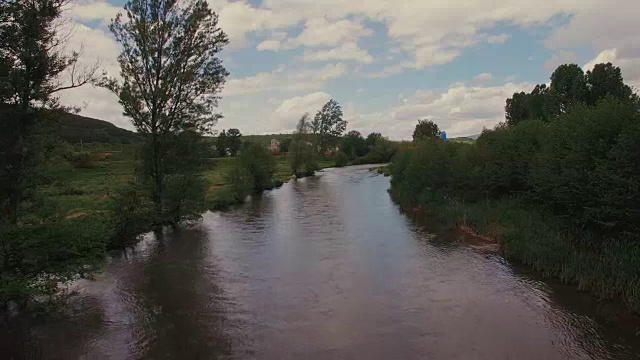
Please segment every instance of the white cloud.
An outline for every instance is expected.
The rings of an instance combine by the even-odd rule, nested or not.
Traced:
[[[493,77],[491,73],[485,72],[486,73],[481,73],[473,77],[473,80],[476,82],[482,82],[489,81],[493,79]]]
[[[344,19],[333,21],[328,21],[325,17],[307,19],[304,30],[296,37],[290,40],[289,44],[293,46],[302,45],[311,47],[324,46],[335,46],[342,43],[349,42],[353,43],[360,38],[365,36],[369,36],[373,34],[372,30],[364,27],[361,23]]]
[[[110,23],[111,19],[115,17],[123,8],[120,6],[116,6],[104,0],[78,0],[70,6],[70,18],[80,21],[92,21],[99,20],[104,25]]]
[[[336,48],[320,50],[306,50],[304,53],[304,61],[328,61],[332,60],[351,61],[356,61],[362,63],[369,64],[373,62],[373,58],[366,50],[360,49],[356,43],[350,42],[342,45]]]
[[[549,59],[544,62],[544,68],[550,71],[554,70],[559,66],[565,64],[570,64],[578,62],[578,58],[575,53],[571,51],[566,51],[564,50],[554,55]]]
[[[347,72],[347,65],[340,63],[335,64],[329,64],[321,68],[314,68],[294,69],[282,67],[278,68],[272,72],[263,72],[249,77],[237,79],[232,78],[228,80],[222,93],[223,96],[233,96],[245,94],[278,90],[283,91],[292,91],[313,89],[320,88],[328,81],[339,77],[343,75]]]
[[[414,126],[418,119],[429,118],[435,122],[451,136],[473,135],[481,132],[484,127],[490,128],[504,120],[504,107],[506,98],[512,96],[514,92],[529,90],[534,86],[529,83],[507,83],[500,86],[481,87],[475,86],[469,87],[459,84],[454,84],[445,91],[416,91],[411,97],[403,99],[383,113],[365,114],[350,114],[349,128],[358,130],[362,132],[381,131],[395,139],[410,139]]]
[[[273,113],[272,120],[272,126],[279,131],[290,131],[294,129],[298,120],[304,113],[308,113],[312,116],[319,109],[331,98],[330,95],[324,92],[315,92],[302,96],[297,96],[284,100]]]

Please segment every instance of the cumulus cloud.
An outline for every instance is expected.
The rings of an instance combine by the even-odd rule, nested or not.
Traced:
[[[570,51],[564,51],[564,50],[554,55],[549,59],[544,62],[544,68],[550,71],[554,70],[559,66],[565,64],[570,64],[578,62],[578,57],[574,52]]]
[[[122,7],[114,5],[104,0],[78,0],[70,6],[70,17],[78,21],[99,21],[104,25],[109,24],[112,19],[122,10]]]
[[[412,96],[402,99],[395,105],[391,106],[387,112],[368,114],[350,114],[350,127],[365,132],[384,129],[386,134],[395,139],[410,139],[414,127],[417,120],[427,118],[435,122],[451,136],[473,135],[481,132],[483,128],[490,128],[504,120],[504,107],[506,98],[512,96],[514,92],[529,90],[534,86],[529,83],[509,83],[499,86],[482,87],[454,84],[445,91],[416,91]]]
[[[337,48],[318,50],[308,50],[304,52],[304,61],[328,61],[332,60],[349,61],[354,61],[362,63],[369,64],[373,62],[373,58],[367,51],[360,48],[356,43],[350,42],[351,43],[346,43]]]
[[[252,93],[274,91],[274,90],[293,91],[318,88],[322,87],[327,81],[343,76],[347,71],[347,65],[340,63],[335,64],[329,64],[320,68],[313,68],[295,69],[280,67],[271,72],[262,72],[252,76],[238,79],[232,78],[228,80],[222,93],[223,96],[233,96]]]

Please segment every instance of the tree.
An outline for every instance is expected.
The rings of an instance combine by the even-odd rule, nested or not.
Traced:
[[[301,174],[311,174],[315,171],[317,167],[315,163],[313,145],[310,141],[311,124],[309,123],[309,114],[304,114],[299,120],[295,131],[293,135],[289,151],[289,156],[292,173],[297,176]],[[304,167],[304,173],[302,170]]]
[[[57,92],[78,87],[93,81],[97,66],[90,68],[80,69],[76,66],[80,55],[77,51],[68,55],[65,48],[66,44],[64,35],[60,34],[60,17],[69,0],[32,0],[12,1],[2,0],[0,4],[0,103],[1,107],[0,140],[0,223],[7,221],[13,224],[17,223],[20,203],[23,199],[28,180],[33,175],[37,158],[40,150],[38,144],[38,130],[43,128],[51,117],[64,110],[69,110],[59,104]],[[68,81],[64,83],[60,80],[64,72],[69,72],[70,76]]]
[[[514,93],[511,98],[507,98],[506,102],[505,111],[505,116],[506,120],[509,125],[514,125],[522,121],[530,118],[529,103],[530,105],[530,95],[523,92],[518,93]]]
[[[292,142],[292,138],[288,137],[283,139],[282,140],[280,143],[280,149],[279,149],[281,153],[288,153]]]
[[[413,140],[416,141],[423,139],[432,138],[439,138],[440,132],[438,125],[430,120],[427,119],[423,120],[419,120],[414,130],[413,136]]]
[[[556,97],[545,84],[537,85],[530,93],[521,92],[512,94],[514,95],[506,100],[505,113],[505,117],[508,125],[515,125],[526,119],[539,119],[547,121],[552,117],[558,115],[558,106]]]
[[[383,139],[383,137],[381,133],[375,132],[371,132],[367,137],[365,141],[366,146],[368,151],[370,151],[375,146],[378,141],[378,140]]]
[[[558,98],[558,110],[562,113],[566,113],[571,107],[584,102],[586,100],[587,92],[587,88],[585,76],[581,67],[575,64],[565,64],[558,67],[551,75],[551,90]]]
[[[242,135],[239,130],[235,128],[232,128],[227,131],[227,147],[231,156],[236,156],[242,145],[241,137]]]
[[[227,134],[225,130],[223,129],[221,133],[218,136],[216,140],[216,149],[219,157],[225,157],[228,155]]]
[[[146,163],[150,168],[146,171],[152,183],[152,198],[155,204],[157,213],[161,213],[165,187],[166,173],[164,160],[171,135],[190,129],[200,132],[209,132],[220,116],[215,112],[220,91],[228,74],[217,55],[228,42],[227,36],[218,26],[218,17],[208,6],[205,0],[178,1],[174,0],[129,0],[124,7],[126,21],[120,12],[109,26],[116,40],[122,47],[122,52],[118,58],[121,80],[112,78],[105,81],[104,85],[118,95],[120,104],[124,107],[124,114],[129,117],[139,133],[143,134],[150,150],[150,161]]]
[[[331,99],[316,114],[312,123],[312,129],[314,134],[315,148],[321,154],[323,154],[332,147],[336,146],[339,142],[339,138],[345,130],[347,125],[347,121],[343,120],[343,113],[340,106],[336,100]]]
[[[367,148],[365,140],[359,131],[352,130],[345,135],[342,140],[341,151],[345,154],[351,159],[358,157],[363,156],[367,153]]]
[[[600,100],[608,96],[622,100],[627,100],[631,98],[633,94],[632,89],[624,83],[620,68],[613,66],[612,63],[600,64],[596,64],[592,70],[587,71],[586,76],[586,80],[588,91],[587,101],[589,105],[594,105]]]

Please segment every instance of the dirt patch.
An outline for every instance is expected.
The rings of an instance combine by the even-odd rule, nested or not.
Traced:
[[[478,234],[474,229],[468,226],[464,225],[458,225],[457,229],[468,236],[467,241],[469,246],[475,250],[486,252],[500,252],[500,247],[498,241],[493,237]]]

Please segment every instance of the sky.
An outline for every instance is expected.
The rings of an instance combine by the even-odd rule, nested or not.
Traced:
[[[562,63],[577,63],[587,71],[599,62],[611,62],[620,67],[628,84],[640,89],[640,0],[556,0],[547,2],[523,0],[208,0],[219,17],[219,25],[228,35],[230,43],[220,54],[229,73],[218,108],[224,117],[218,122],[217,129],[239,128],[243,134],[261,134],[291,132],[299,118],[308,111],[312,115],[332,97],[342,105],[349,130],[357,130],[366,135],[374,130],[394,140],[409,139],[418,120],[427,118],[437,123],[450,137],[474,135],[503,121],[505,100],[515,92],[529,91],[538,83],[548,83],[551,72]],[[112,76],[117,76],[119,71],[116,59],[121,49],[108,31],[108,24],[122,8],[125,0],[76,0],[65,14],[73,28],[68,49],[82,49],[82,64],[92,64],[99,60],[102,69]],[[106,90],[89,86],[68,91],[61,96],[62,103],[79,107],[82,115],[98,118],[128,129],[133,129],[130,120],[124,116],[115,96]]]

